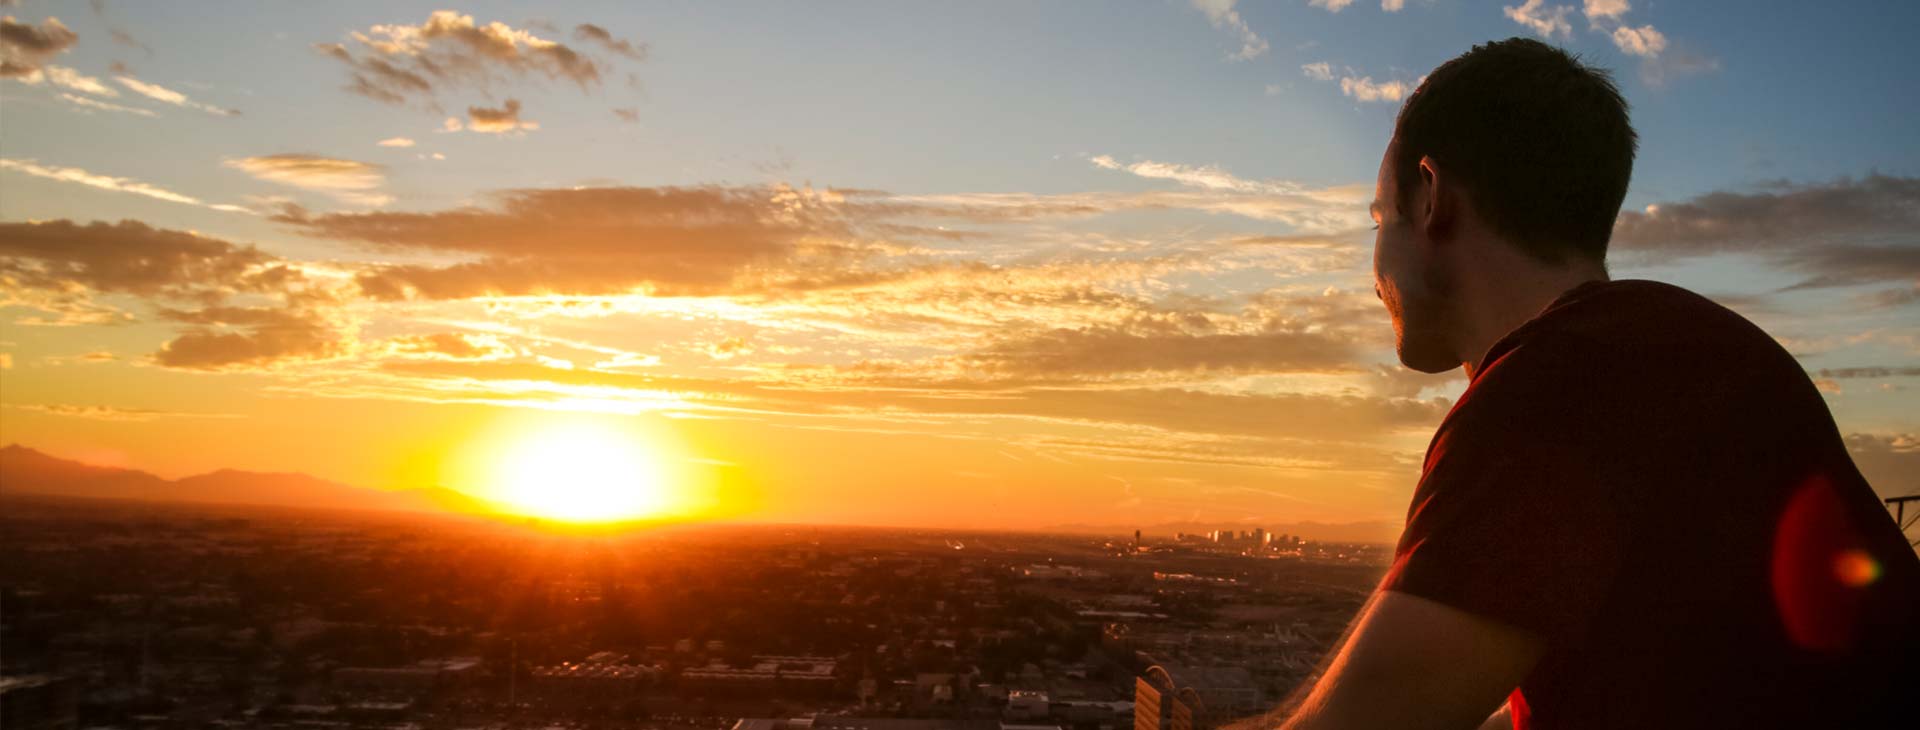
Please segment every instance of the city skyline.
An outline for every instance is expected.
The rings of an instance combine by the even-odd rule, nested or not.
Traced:
[[[1632,187],[1614,233],[1613,274],[1686,285],[1753,319],[1795,353],[1824,394],[1863,471],[1884,498],[1920,491],[1920,142],[1907,125],[1920,106],[1894,73],[1915,59],[1901,32],[1917,10],[1627,2],[1163,2],[1095,18],[1087,7],[526,5],[418,3],[235,7],[187,15],[154,4],[6,2],[5,71],[0,81],[0,443],[173,479],[222,469],[301,474],[369,489],[449,488],[532,515],[1025,529],[1062,525],[1393,523],[1403,518],[1427,439],[1465,383],[1461,373],[1424,377],[1397,367],[1386,313],[1372,294],[1367,202],[1398,103],[1428,69],[1477,43],[1517,35],[1547,39],[1615,72],[1643,140]],[[541,488],[566,468],[573,494]]]

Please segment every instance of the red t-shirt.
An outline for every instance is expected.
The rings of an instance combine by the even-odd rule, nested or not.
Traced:
[[[1510,697],[1518,728],[1754,728],[1879,727],[1875,719],[1891,715],[1919,728],[1920,560],[1854,465],[1821,396],[1794,358],[1749,321],[1709,300],[1674,286],[1645,280],[1579,285],[1494,345],[1431,442],[1395,561],[1381,588],[1416,595],[1534,632],[1546,641],[1547,653]]]

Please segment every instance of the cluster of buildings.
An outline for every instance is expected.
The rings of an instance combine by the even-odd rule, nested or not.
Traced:
[[[1201,533],[1176,532],[1176,542],[1187,544],[1208,544],[1236,548],[1262,550],[1292,550],[1308,544],[1304,538],[1294,535],[1269,533],[1263,528],[1256,527],[1249,530],[1237,530],[1233,528],[1224,528]]]
[[[8,647],[0,684],[3,727],[251,728],[542,727],[561,724],[688,730],[1201,730],[1258,712],[1308,677],[1385,567],[1367,546],[1328,546],[1289,561],[1220,546],[1288,544],[1259,530],[1117,551],[1111,538],[810,528],[692,530],[585,540],[510,526],[379,516],[144,506],[121,511],[95,504],[0,511],[0,641]]]

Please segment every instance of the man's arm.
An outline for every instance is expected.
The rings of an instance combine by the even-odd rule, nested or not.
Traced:
[[[1510,713],[1510,705],[1503,702],[1498,709],[1481,724],[1479,730],[1515,730],[1514,719]]]
[[[1467,730],[1482,727],[1542,655],[1545,643],[1532,633],[1411,594],[1389,591],[1378,592],[1321,680],[1283,726],[1283,730],[1332,730],[1384,728]]]

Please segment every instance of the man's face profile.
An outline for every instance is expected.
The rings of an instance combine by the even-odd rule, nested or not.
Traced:
[[[1396,143],[1390,143],[1378,171],[1375,198],[1369,210],[1377,229],[1374,250],[1375,289],[1388,311],[1395,334],[1395,349],[1401,363],[1412,370],[1429,373],[1445,372],[1461,366],[1461,361],[1446,343],[1444,302],[1448,290],[1446,273],[1423,229],[1415,221],[1423,188],[1414,188],[1416,199],[1401,203],[1393,163]]]

